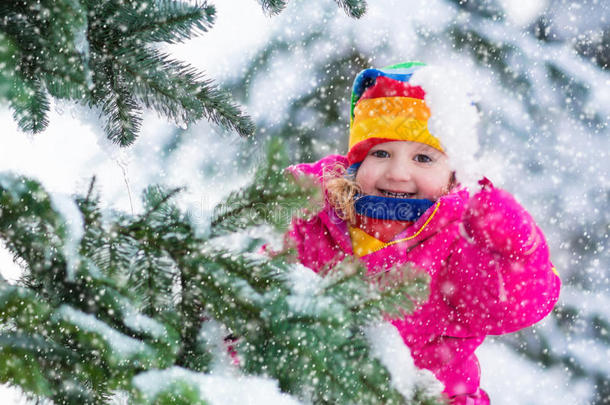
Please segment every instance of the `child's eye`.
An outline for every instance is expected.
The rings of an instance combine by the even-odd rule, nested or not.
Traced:
[[[389,157],[389,153],[383,150],[378,150],[374,151],[370,154],[373,156],[381,158]]]
[[[414,158],[415,161],[421,163],[429,163],[433,161],[432,158],[425,154],[417,154]]]

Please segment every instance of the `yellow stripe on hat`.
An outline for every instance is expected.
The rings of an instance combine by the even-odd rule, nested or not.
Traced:
[[[427,122],[410,117],[400,116],[396,117],[388,116],[379,116],[365,120],[355,121],[350,132],[350,141],[349,146],[350,150],[357,144],[368,139],[375,138],[387,139],[399,141],[412,141],[426,144],[440,151],[444,151],[438,139],[433,136],[428,130],[427,126]]]
[[[367,139],[376,138],[405,141],[413,141],[426,144],[440,151],[444,151],[439,141],[428,131],[427,122],[430,116],[430,111],[424,100],[407,97],[383,97],[379,98],[360,100],[354,110],[354,118],[351,124],[349,145],[350,151],[354,145]]]
[[[397,116],[412,117],[418,120],[427,121],[430,116],[430,111],[424,100],[407,97],[382,97],[380,98],[366,99],[359,101],[354,110],[354,118],[353,122],[378,116]]]

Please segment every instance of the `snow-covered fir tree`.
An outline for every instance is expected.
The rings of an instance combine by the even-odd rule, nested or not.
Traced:
[[[297,183],[283,173],[280,143],[272,143],[266,163],[261,165],[251,185],[231,194],[214,212],[207,232],[200,235],[187,216],[172,203],[172,197],[180,191],[151,187],[143,195],[145,210],[139,215],[102,212],[93,181],[86,195],[69,202],[46,192],[38,182],[11,173],[0,176],[0,238],[25,272],[17,284],[0,280],[0,380],[20,387],[34,398],[49,399],[58,404],[89,404],[112,403],[122,394],[129,403],[158,404],[230,403],[216,398],[220,396],[278,403],[392,403],[441,404],[440,386],[431,374],[416,369],[396,331],[383,326],[384,316],[404,313],[426,298],[427,278],[404,267],[375,278],[365,277],[365,266],[348,259],[324,278],[299,267],[289,250],[271,257],[256,252],[258,242],[242,234],[247,227],[275,224],[266,217],[285,204],[316,209],[318,188]],[[396,368],[395,356],[402,356],[403,363]]]

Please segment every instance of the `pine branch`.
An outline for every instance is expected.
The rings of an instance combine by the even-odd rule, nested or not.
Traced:
[[[356,18],[360,18],[365,14],[367,5],[366,4],[366,0],[334,0],[338,5],[343,8],[346,13],[351,17]]]
[[[34,337],[29,334],[2,332],[0,335],[0,381],[18,386],[27,391],[37,395],[51,397],[53,394],[52,382],[48,379],[44,369],[39,362],[43,357],[50,356],[58,356],[62,357],[66,355],[65,351],[60,347],[49,345],[42,337]]]
[[[308,209],[313,211],[322,204],[319,187],[314,185],[309,179],[296,180],[288,176],[281,168],[286,167],[287,158],[283,152],[283,144],[279,139],[275,139],[267,145],[266,162],[258,167],[251,185],[230,194],[225,201],[214,208],[211,223],[211,236],[217,236],[232,231],[266,223],[270,223],[278,229],[286,228],[291,217]]]
[[[128,82],[133,83],[135,92],[138,98],[146,107],[154,109],[160,114],[168,116],[180,125],[192,123],[203,117],[226,128],[232,129],[245,136],[253,133],[254,125],[249,117],[245,116],[231,101],[229,95],[215,87],[210,80],[204,79],[202,74],[186,64],[173,60],[167,55],[153,49],[132,49],[122,55],[121,59],[116,61],[125,70]]]
[[[84,206],[89,207],[94,197],[94,192],[96,181],[96,175],[93,175],[90,182],[87,193],[84,200],[79,200],[79,206]]]
[[[8,35],[19,50],[18,69],[21,75],[28,80],[40,80],[53,95],[61,98],[82,97],[91,81],[87,63],[88,50],[86,40],[86,11],[76,2],[66,0],[50,1],[34,4],[24,1],[17,1],[3,7],[4,17],[0,22],[0,29]]]
[[[128,87],[121,83],[121,78],[113,77],[114,80],[108,84],[108,89],[102,105],[102,113],[106,116],[107,122],[105,128],[106,133],[109,140],[122,146],[129,146],[134,142],[137,135],[140,130],[142,121],[140,109],[130,93]]]
[[[101,211],[94,191],[95,177],[91,181],[87,194],[85,198],[78,198],[76,201],[79,208],[83,215],[84,220],[85,232],[81,241],[81,247],[80,252],[82,256],[87,256],[98,268],[105,269],[109,276],[114,277],[119,277],[129,273],[131,263],[137,252],[137,244],[133,239],[125,235],[105,229],[102,219]]]
[[[48,124],[48,119],[47,114],[49,110],[49,102],[45,91],[41,84],[37,79],[26,81],[21,89],[20,94],[16,94],[10,101],[11,106],[13,109],[13,117],[17,122],[20,128],[27,132],[34,133],[38,133],[44,130]]]
[[[274,178],[268,179],[269,183],[261,182],[244,189],[231,193],[221,205],[215,207],[211,224],[211,236],[217,236],[232,231],[266,223],[270,223],[277,228],[286,228],[291,214],[297,214],[299,208],[298,201],[309,201],[309,207],[317,205],[319,190],[310,186],[302,187],[282,173],[279,180],[276,172]],[[266,195],[263,184],[276,184],[281,181],[279,193]],[[258,195],[258,200],[254,203],[253,198]]]
[[[277,260],[268,260],[257,255],[253,255],[246,253],[237,254],[232,252],[221,249],[208,247],[201,250],[202,255],[208,260],[212,260],[220,265],[231,273],[246,281],[257,293],[263,294],[273,288],[285,288],[283,285],[285,273],[282,269],[281,263]]]
[[[12,70],[18,72],[15,81],[17,92],[8,91],[11,86],[0,86],[0,91],[9,101],[15,113],[15,118],[23,130],[36,133],[44,130],[47,124],[46,113],[48,109],[47,91],[56,98],[81,101],[92,107],[100,107],[106,119],[106,131],[109,138],[123,147],[132,144],[140,131],[142,106],[153,109],[181,125],[187,125],[203,118],[246,137],[256,131],[252,120],[233,103],[229,95],[188,65],[175,61],[148,46],[152,42],[180,42],[210,29],[214,23],[215,8],[204,3],[192,5],[180,1],[160,0],[152,2],[105,0],[101,1],[83,0],[20,0],[0,5],[0,33],[7,36],[17,57],[16,70],[5,65],[3,75]],[[335,0],[350,16],[359,17],[365,12],[365,2],[361,0]],[[271,14],[277,14],[286,6],[286,0],[259,0],[264,10]]]
[[[144,249],[137,252],[132,259],[132,265],[128,272],[129,276],[127,283],[137,294],[139,303],[138,308],[146,315],[151,316],[173,310],[173,294],[172,287],[175,285],[178,275],[173,262],[163,255],[159,255],[159,253]]]
[[[144,192],[143,197],[143,201],[147,210],[134,225],[146,223],[151,216],[160,211],[164,211],[170,215],[178,213],[172,205],[168,204],[171,199],[184,190],[182,187],[172,189],[168,192],[164,192],[162,187],[152,187],[148,187]]]
[[[190,5],[181,1],[159,0],[150,4],[132,0],[126,2],[107,0],[101,2],[69,0],[45,0],[41,2],[22,0],[1,5],[0,42],[11,42],[16,67],[12,70],[8,64],[1,69],[0,77],[18,72],[10,85],[0,86],[0,94],[7,98],[15,111],[15,118],[22,129],[31,132],[41,132],[47,125],[46,113],[48,109],[47,91],[54,97],[81,101],[92,107],[100,107],[107,123],[105,128],[109,139],[123,146],[131,145],[140,131],[142,106],[152,108],[183,126],[203,118],[246,136],[254,133],[254,123],[232,101],[230,96],[189,66],[172,60],[155,50],[147,49],[148,44],[159,41],[175,43],[210,29],[214,21],[215,9],[205,2],[199,5]],[[24,83],[18,87],[19,79]]]
[[[67,229],[63,218],[53,210],[49,197],[37,182],[12,175],[0,175],[0,205],[2,209],[0,213],[0,236],[4,239],[8,249],[27,263],[29,271],[40,282],[46,284],[49,288],[54,285],[52,280],[66,278],[66,262],[63,253],[63,247],[66,241]],[[54,291],[48,290],[49,294],[64,295],[59,291]]]
[[[49,59],[45,71],[53,72],[57,76],[62,76],[67,85],[81,86],[81,91],[77,92],[84,94],[85,87],[91,84],[91,79],[88,67],[88,57],[89,51],[86,37],[87,31],[87,11],[81,4],[80,0],[43,0],[39,7],[39,15],[42,21],[42,36],[45,40],[45,48],[51,48],[54,52],[45,56]],[[47,83],[51,84],[54,80],[48,80]]]
[[[264,12],[269,15],[276,15],[280,13],[285,8],[287,4],[286,0],[258,0],[262,7]]]
[[[216,10],[214,6],[208,5],[205,1],[198,5],[190,5],[186,3],[170,0],[158,0],[146,7],[141,6],[137,8],[128,6],[123,8],[123,11],[119,13],[117,20],[124,27],[123,36],[123,41],[130,41],[135,40],[144,42],[159,41],[171,43],[179,43],[194,36],[208,31],[214,23]]]
[[[340,297],[348,294],[344,291],[321,288],[317,294],[302,296],[288,288],[284,294],[269,296],[270,301],[265,305],[266,313],[256,328],[252,328],[242,337],[247,343],[242,344],[246,354],[246,368],[254,370],[264,367],[265,372],[277,377],[283,389],[303,399],[315,402],[342,403],[356,402],[361,403],[402,403],[402,397],[387,385],[389,377],[379,363],[367,358],[367,346],[359,329],[366,318],[355,317]],[[349,277],[351,282],[358,285],[361,292],[370,296],[372,292],[366,282],[357,274],[352,273]],[[303,386],[315,387],[313,398],[309,398],[302,390]],[[378,381],[379,385],[373,384],[371,378],[385,376]],[[250,359],[250,348],[257,349]],[[264,340],[264,350],[261,358],[261,345]],[[303,377],[302,369],[310,371]]]

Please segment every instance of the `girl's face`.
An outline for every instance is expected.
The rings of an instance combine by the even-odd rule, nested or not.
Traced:
[[[379,144],[371,148],[357,171],[356,180],[364,194],[371,195],[398,198],[414,198],[435,200],[449,191],[452,175],[447,156],[443,153],[432,147],[422,143],[409,141],[392,141]]]

